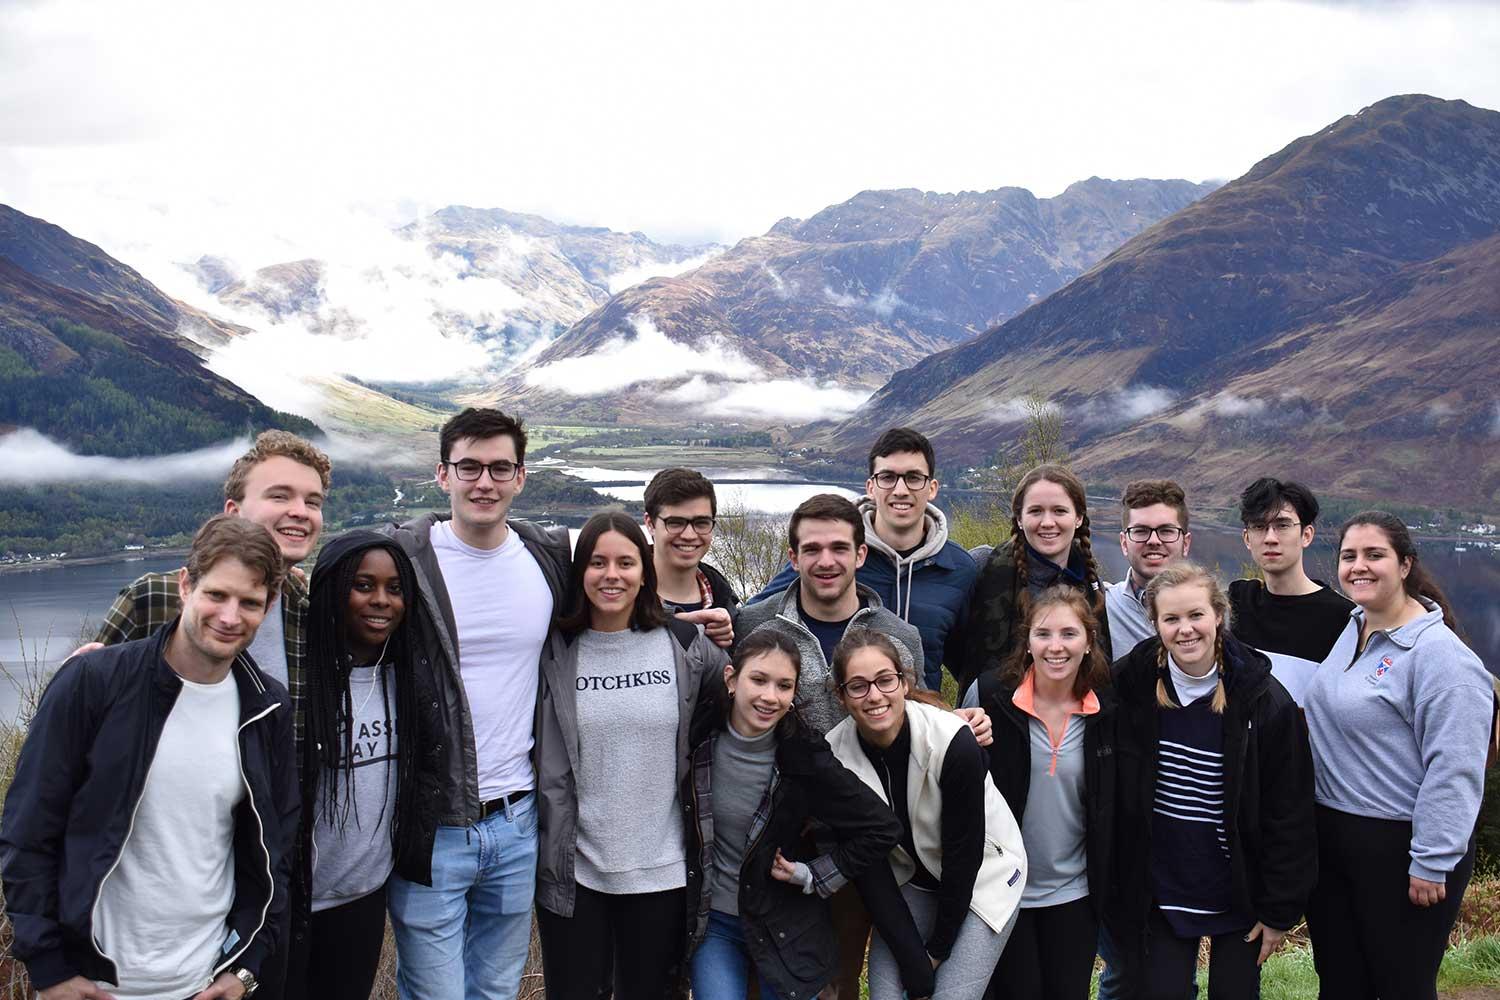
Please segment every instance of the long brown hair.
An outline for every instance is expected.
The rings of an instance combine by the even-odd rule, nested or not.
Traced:
[[[907,683],[905,699],[945,709],[951,708],[939,693],[920,688],[910,654],[903,652],[896,641],[884,633],[868,627],[856,626],[847,630],[835,648],[831,668],[833,680],[837,687],[843,684],[849,662],[859,649],[874,648],[886,656]]]
[[[1086,598],[1098,619],[1103,617],[1105,599],[1097,562],[1092,551],[1090,521],[1088,515],[1084,484],[1070,469],[1059,464],[1049,463],[1034,467],[1022,478],[1012,497],[1012,554],[1017,576],[1016,599],[1016,619],[1027,620],[1031,601],[1028,591],[1029,572],[1028,555],[1021,518],[1026,492],[1038,482],[1047,481],[1063,488],[1081,519],[1073,538],[1085,559],[1085,574]],[[1015,641],[1012,635],[1012,648]]]
[[[1404,582],[1405,593],[1415,599],[1427,598],[1442,610],[1444,623],[1462,637],[1458,622],[1446,596],[1440,587],[1421,565],[1416,547],[1406,526],[1398,517],[1382,511],[1369,510],[1354,514],[1341,526],[1339,534],[1339,548],[1341,554],[1343,538],[1352,527],[1363,525],[1375,527],[1384,533],[1398,559],[1409,562],[1409,570]]]
[[[585,523],[577,542],[571,568],[566,608],[558,615],[556,624],[564,633],[578,633],[590,627],[591,620],[590,607],[583,585],[584,576],[600,537],[609,532],[621,534],[637,548],[643,571],[642,583],[630,615],[630,629],[638,631],[647,631],[666,624],[667,617],[657,593],[657,579],[650,550],[640,526],[630,517],[618,511],[596,513]]]
[[[1166,567],[1149,582],[1142,596],[1149,620],[1155,625],[1157,618],[1157,600],[1161,592],[1170,588],[1193,585],[1202,586],[1208,594],[1211,607],[1220,618],[1215,634],[1214,652],[1217,681],[1211,705],[1212,710],[1217,714],[1222,714],[1227,706],[1227,694],[1224,682],[1225,657],[1224,652],[1224,639],[1230,628],[1230,604],[1216,577],[1202,566],[1191,562],[1177,562]],[[1158,706],[1165,708],[1180,708],[1170,697],[1166,688],[1166,680],[1169,654],[1165,643],[1161,641],[1158,633],[1158,676],[1156,692]]]
[[[1000,675],[1001,682],[1012,689],[1018,687],[1033,664],[1028,638],[1031,627],[1047,610],[1061,606],[1071,609],[1083,625],[1088,642],[1087,650],[1073,681],[1073,695],[1081,699],[1090,691],[1110,684],[1110,664],[1098,640],[1099,632],[1098,618],[1088,600],[1074,587],[1067,585],[1055,585],[1048,588],[1030,603],[1018,643],[1002,664]]]

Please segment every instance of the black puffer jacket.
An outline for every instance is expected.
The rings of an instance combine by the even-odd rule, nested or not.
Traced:
[[[809,1000],[836,975],[838,950],[826,897],[849,881],[882,874],[892,885],[879,898],[893,900],[896,906],[876,905],[871,914],[877,930],[911,946],[895,950],[925,958],[914,923],[895,888],[886,857],[901,837],[901,823],[870,789],[837,761],[826,743],[793,724],[783,724],[770,789],[741,869],[739,912],[748,951],[762,981],[787,1000]],[[692,764],[681,792],[688,825],[687,954],[704,938],[713,890],[712,766],[714,745],[724,728],[722,676],[700,700],[694,719]],[[817,892],[805,895],[799,887],[774,880],[770,873],[778,849],[789,860],[807,862],[813,870]],[[931,966],[903,961],[902,972],[914,997],[932,994]],[[807,833],[809,818],[830,829],[837,845],[822,857]]]
[[[1271,928],[1288,930],[1299,922],[1317,875],[1312,763],[1306,727],[1298,708],[1283,686],[1272,677],[1268,657],[1226,635],[1224,643],[1227,707],[1223,715],[1225,816],[1235,906]],[[1108,922],[1118,944],[1135,962],[1143,959],[1149,947],[1146,928],[1153,897],[1151,878],[1151,835],[1157,774],[1159,714],[1155,688],[1165,669],[1159,665],[1160,639],[1147,639],[1115,665],[1115,685],[1120,701],[1117,736],[1116,884],[1108,906]]]
[[[1113,690],[1106,688],[1094,692],[1099,702],[1099,711],[1084,717],[1085,847],[1089,898],[1097,916],[1102,917],[1114,873],[1116,769],[1116,725],[1118,706]],[[980,676],[978,692],[980,704],[993,720],[993,743],[988,749],[990,775],[1019,823],[1024,819],[1031,773],[1031,717],[1013,703],[1014,687],[1000,682],[997,672],[992,671]],[[1027,857],[1034,859],[1045,846],[1027,844]]]

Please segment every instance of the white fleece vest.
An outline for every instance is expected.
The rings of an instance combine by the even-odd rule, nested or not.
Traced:
[[[907,799],[914,844],[922,865],[935,877],[942,878],[941,791],[939,787],[946,751],[954,736],[967,723],[952,713],[907,699],[905,706],[911,738],[911,755],[908,768]],[[1020,827],[988,773],[984,775],[986,847],[969,908],[997,933],[1001,933],[1020,903],[1026,877],[1027,864]],[[836,758],[889,805],[881,780],[860,747],[853,717],[843,720],[825,736]],[[901,845],[890,852],[890,861],[898,883],[903,885],[915,875],[915,864]]]

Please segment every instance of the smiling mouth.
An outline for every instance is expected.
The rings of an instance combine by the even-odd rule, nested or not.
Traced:
[[[286,537],[299,540],[304,540],[309,536],[309,532],[305,529],[290,526],[277,528],[277,533]]]
[[[391,617],[377,616],[361,616],[361,620],[365,623],[365,625],[373,630],[380,631],[389,627],[392,621]]]

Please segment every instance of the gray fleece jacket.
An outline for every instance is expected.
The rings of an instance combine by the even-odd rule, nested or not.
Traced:
[[[1437,606],[1425,601],[1428,612],[1398,629],[1373,632],[1362,652],[1356,650],[1365,613],[1358,607],[1328,657],[1317,667],[1303,695],[1313,757],[1316,801],[1325,807],[1361,816],[1412,822],[1409,875],[1440,883],[1464,856],[1482,799],[1493,711],[1494,683],[1479,658],[1447,627]]]
[[[734,616],[736,643],[759,628],[772,628],[783,632],[798,646],[802,661],[795,704],[805,722],[819,736],[824,735],[847,715],[835,693],[831,665],[825,660],[820,643],[803,621],[797,601],[799,581],[794,581],[781,595],[755,604],[742,605]],[[907,653],[902,666],[913,671],[920,687],[923,675],[923,653],[920,631],[882,605],[879,595],[869,587],[856,582],[856,589],[863,605],[850,620],[848,628],[865,627],[884,633],[895,641],[898,650]]]

